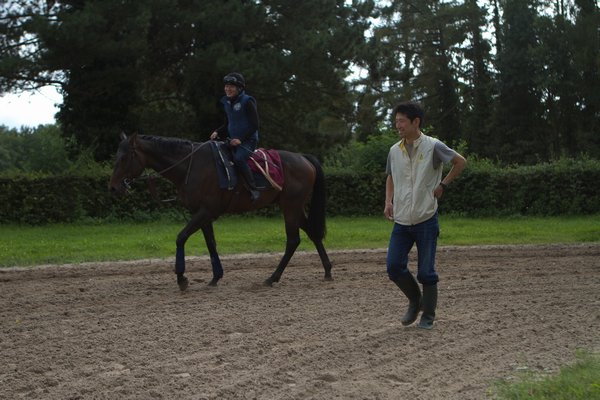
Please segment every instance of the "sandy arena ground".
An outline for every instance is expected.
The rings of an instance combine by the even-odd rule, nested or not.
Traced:
[[[437,325],[431,332],[403,326],[398,322],[407,304],[400,291],[386,278],[384,250],[332,252],[334,282],[326,282],[316,253],[297,253],[279,283],[267,288],[261,284],[273,270],[280,255],[223,256],[225,276],[216,289],[206,286],[212,274],[206,257],[190,258],[187,274],[192,284],[186,293],[179,292],[170,260],[73,265],[0,270],[0,399],[389,399],[458,400],[491,398],[489,387],[498,379],[516,377],[522,369],[548,374],[575,360],[575,350],[600,351],[600,244],[531,246],[440,247],[437,267],[441,276]]]

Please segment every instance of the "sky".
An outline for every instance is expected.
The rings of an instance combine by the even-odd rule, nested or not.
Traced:
[[[54,114],[58,111],[56,104],[62,103],[62,97],[54,87],[46,86],[34,92],[28,92],[16,94],[8,93],[0,96],[0,124],[12,128],[20,128],[24,126],[35,127],[41,124],[51,124],[55,122]]]

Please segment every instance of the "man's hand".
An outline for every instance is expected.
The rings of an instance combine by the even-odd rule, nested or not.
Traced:
[[[218,133],[215,131],[211,133],[210,138],[211,140],[215,140],[218,136]]]
[[[393,204],[391,203],[387,203],[384,209],[384,216],[389,220],[393,221]]]
[[[233,147],[238,146],[242,143],[241,142],[239,139],[235,138],[230,141],[230,145],[235,146]]]

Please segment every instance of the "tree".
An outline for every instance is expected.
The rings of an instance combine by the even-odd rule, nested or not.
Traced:
[[[68,145],[65,140],[61,135],[60,129],[55,125],[41,125],[36,128],[7,129],[6,127],[0,125],[0,172],[11,171],[18,171],[52,173],[58,174],[64,172],[72,165],[69,161],[67,155],[67,151]]]
[[[48,24],[55,23],[56,11],[52,1],[35,0],[5,0],[0,8],[0,93],[11,91],[30,90],[51,84],[60,85],[64,77],[61,71],[48,67],[44,59],[45,53],[44,46],[37,32]]]
[[[222,76],[231,71],[243,72],[248,82],[248,91],[257,98],[261,117],[261,145],[315,153],[322,156],[332,145],[348,141],[353,113],[353,98],[345,79],[368,24],[365,17],[373,10],[373,1],[311,0],[300,2],[289,0],[266,1],[168,0],[131,1],[111,0],[69,0],[52,2],[51,13],[41,7],[29,9],[27,5],[38,2],[21,0],[20,19],[30,14],[33,22],[19,29],[6,25],[7,37],[34,37],[39,51],[35,57],[21,52],[14,55],[14,62],[2,62],[2,75],[14,84],[16,74],[23,74],[24,65],[39,65],[21,81],[30,82],[50,74],[65,72],[61,81],[64,97],[58,118],[67,136],[75,135],[83,146],[95,145],[97,159],[102,160],[112,157],[115,147],[115,139],[120,130],[135,131],[205,140],[209,132],[222,123],[218,100],[223,91]]]
[[[108,160],[114,152],[117,134],[122,130],[202,140],[224,120],[218,99],[223,95],[222,77],[233,70],[245,74],[249,92],[257,98],[261,123],[261,146],[314,153],[322,158],[353,138],[366,143],[371,136],[379,136],[389,122],[389,112],[400,100],[416,100],[425,104],[427,131],[452,144],[466,140],[469,151],[509,163],[536,163],[564,155],[575,156],[583,152],[600,158],[600,63],[599,10],[596,0],[559,0],[545,3],[538,0],[393,0],[388,2],[331,0],[149,0],[144,2],[131,0],[6,0],[0,8],[0,92],[30,89],[48,84],[60,85],[65,99],[57,116],[66,137],[76,137],[82,147],[95,146],[97,160]],[[357,67],[360,77],[347,81]]]
[[[460,8],[453,2],[442,2],[438,0],[428,0],[422,2],[421,7],[418,11],[419,15],[416,33],[416,40],[422,44],[420,57],[415,58],[419,73],[414,82],[417,92],[422,93],[423,102],[426,112],[426,122],[433,128],[430,133],[449,143],[456,142],[461,136],[461,130],[460,117],[462,109],[457,91],[458,82],[456,72],[459,68],[456,52],[451,49],[465,41],[465,31],[462,27],[462,17]]]
[[[361,83],[366,89],[364,106],[376,108],[381,118],[386,119],[390,109],[400,100],[414,100],[422,102],[426,111],[426,124],[432,128],[430,133],[448,141],[455,141],[461,137],[461,100],[458,92],[459,84],[457,71],[461,68],[458,48],[465,40],[466,33],[464,27],[466,16],[462,7],[454,2],[435,0],[420,0],[411,2],[401,1],[393,1],[388,5],[381,8],[382,23],[374,29],[369,45],[369,50],[363,58],[363,66],[369,73],[369,77]],[[382,97],[378,102],[372,100],[377,93]]]
[[[464,5],[464,11],[467,16],[465,26],[468,42],[463,51],[466,68],[461,69],[460,80],[465,83],[460,85],[463,104],[463,133],[462,137],[468,142],[470,151],[483,156],[494,156],[494,150],[488,147],[492,117],[494,92],[492,71],[490,69],[493,62],[490,43],[483,36],[486,14],[485,10],[479,6],[477,0],[467,0]]]
[[[578,131],[577,142],[581,144],[578,150],[600,158],[600,36],[599,32],[600,24],[600,11],[598,3],[594,0],[575,0],[576,8],[576,17],[571,44],[573,51],[573,63],[577,70],[577,76],[575,80],[575,91],[577,95],[577,104],[580,110],[577,123]]]
[[[114,153],[116,140],[120,131],[131,131],[138,128],[138,117],[134,111],[142,102],[141,94],[145,73],[142,63],[148,51],[146,39],[149,27],[150,14],[147,3],[115,0],[93,1],[75,1],[64,2],[57,15],[61,23],[51,25],[39,33],[47,50],[45,58],[51,65],[67,72],[67,78],[63,84],[63,103],[57,116],[67,136],[74,135],[83,146],[94,146],[98,160],[104,160]]]
[[[366,72],[363,76],[353,82],[357,91],[357,105],[356,138],[361,141],[367,141],[369,136],[378,134],[383,121],[391,123],[389,119],[389,113],[396,103],[403,99],[411,99],[412,95],[410,82],[414,77],[414,58],[418,50],[418,45],[413,39],[413,32],[416,16],[411,10],[411,4],[407,2],[392,1],[390,5],[380,7],[376,16],[382,21],[374,27],[364,46],[359,48],[360,55],[357,59],[357,67]]]
[[[536,51],[538,47],[537,17],[535,0],[505,0],[501,37],[502,41],[502,50],[498,55],[497,63],[498,75],[498,97],[496,105],[493,138],[492,143],[496,149],[499,158],[509,163],[526,163],[531,164],[548,157],[544,134],[547,130],[540,102],[542,95],[539,79],[543,75],[540,61]]]
[[[545,113],[544,118],[548,124],[548,128],[544,141],[547,145],[549,155],[554,158],[562,156],[577,156],[582,143],[578,143],[578,117],[580,113],[577,106],[576,67],[573,62],[575,49],[571,48],[571,41],[563,38],[572,36],[572,25],[562,7],[557,14],[544,16],[539,18],[540,42],[539,48],[536,54],[542,60],[545,73],[541,78],[541,104]]]

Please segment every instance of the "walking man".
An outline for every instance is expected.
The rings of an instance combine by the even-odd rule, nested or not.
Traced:
[[[466,161],[464,157],[439,140],[424,134],[420,130],[423,123],[424,113],[420,105],[412,102],[406,102],[398,105],[393,109],[392,116],[401,140],[390,148],[386,168],[386,194],[384,216],[394,222],[389,244],[387,258],[387,272],[389,277],[401,290],[409,301],[408,311],[401,319],[401,323],[406,326],[415,322],[421,309],[422,313],[418,328],[433,329],[438,291],[437,284],[439,279],[435,267],[437,240],[439,234],[438,213],[438,202],[450,184],[465,169]],[[416,280],[408,268],[408,254],[415,243],[418,255]],[[442,180],[443,163],[451,163],[452,167]],[[418,282],[423,286],[422,293]]]

